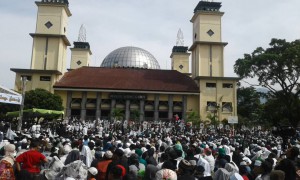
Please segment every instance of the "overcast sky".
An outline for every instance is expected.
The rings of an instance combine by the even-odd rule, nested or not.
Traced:
[[[90,44],[93,55],[91,61],[91,66],[99,66],[106,55],[115,49],[125,46],[134,46],[142,48],[148,51],[156,57],[162,69],[170,69],[170,56],[172,48],[176,43],[178,29],[181,28],[186,46],[191,46],[192,38],[192,24],[190,20],[193,15],[193,11],[200,0],[69,0],[70,4],[69,7],[72,14],[69,20],[68,35],[70,42],[77,41],[81,24],[84,24],[87,32],[87,40]],[[234,62],[239,58],[242,58],[244,53],[251,53],[256,47],[260,46],[266,48],[272,38],[279,38],[291,41],[296,39],[300,39],[300,0],[222,0],[222,6],[221,11],[225,12],[222,22],[223,29],[222,34],[223,42],[229,42],[225,49],[225,75],[230,77],[235,76],[233,69]],[[0,32],[1,36],[0,45],[0,84],[9,88],[14,88],[15,73],[9,70],[11,68],[29,68],[30,66],[32,47],[32,37],[28,35],[35,32],[37,7],[34,0],[10,0],[8,1],[0,0],[0,13],[1,21]],[[68,50],[67,68],[69,68],[70,60],[70,50]]]

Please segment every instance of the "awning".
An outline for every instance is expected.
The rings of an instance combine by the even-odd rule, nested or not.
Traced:
[[[32,114],[30,115],[39,116],[56,115],[63,115],[64,113],[64,111],[49,110],[45,109],[40,109],[35,108],[31,109],[28,109],[23,111],[23,113]],[[8,112],[7,111],[6,116],[11,117],[18,117],[19,115],[19,111],[16,111],[12,112]]]

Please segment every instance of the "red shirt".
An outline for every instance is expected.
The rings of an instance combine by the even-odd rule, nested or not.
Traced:
[[[28,151],[23,153],[16,158],[16,162],[21,163],[22,163],[22,169],[24,169],[31,173],[39,173],[40,171],[40,167],[39,169],[40,164],[46,157],[42,154],[39,152],[35,150],[30,150]]]
[[[249,180],[249,179],[246,175],[242,175],[243,180]]]

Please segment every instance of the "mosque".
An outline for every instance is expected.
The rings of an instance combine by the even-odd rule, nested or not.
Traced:
[[[69,6],[68,0],[42,0],[35,3],[38,8],[35,33],[30,34],[33,39],[32,54],[30,69],[10,68],[16,73],[15,86],[16,91],[22,91],[22,77],[27,79],[26,86],[26,91],[38,88],[43,88],[62,97],[66,117],[76,116],[82,119],[101,119],[112,118],[113,111],[117,108],[124,112],[124,118],[128,120],[133,118],[133,114],[137,115],[140,121],[172,119],[176,115],[185,120],[190,113],[194,112],[200,115],[203,121],[210,115],[222,120],[237,115],[237,102],[236,85],[239,79],[235,77],[224,77],[224,59],[223,52],[227,42],[222,42],[221,35],[221,19],[224,13],[220,11],[221,3],[217,2],[200,1],[194,10],[194,14],[190,20],[193,26],[193,43],[189,48],[180,44],[173,47],[171,53],[171,70],[161,69],[159,63],[151,53],[139,47],[120,47],[113,51],[105,57],[100,67],[90,67],[92,52],[89,44],[84,37],[75,42],[71,49],[71,57],[70,68],[66,68],[68,46],[71,46],[67,33],[68,18],[72,15]],[[190,54],[191,56],[191,70],[190,66]]]

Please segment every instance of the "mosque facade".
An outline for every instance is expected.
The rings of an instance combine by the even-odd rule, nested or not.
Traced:
[[[116,109],[123,110],[125,120],[135,119],[140,121],[149,120],[162,120],[173,119],[176,114],[184,120],[193,112],[200,115],[203,121],[209,116],[214,116],[221,120],[226,119],[230,116],[237,116],[237,103],[236,86],[238,77],[224,77],[224,47],[228,44],[221,39],[221,19],[224,13],[220,11],[221,3],[215,2],[200,1],[194,10],[194,15],[190,21],[193,25],[193,43],[189,48],[180,44],[173,47],[171,54],[171,70],[161,69],[159,64],[151,53],[139,47],[124,47],[118,48],[106,56],[100,67],[90,67],[90,60],[92,53],[89,43],[85,40],[84,36],[72,45],[70,69],[66,67],[68,47],[72,44],[67,37],[68,27],[68,18],[72,15],[67,0],[42,0],[36,3],[38,9],[36,25],[36,32],[30,34],[33,39],[33,43],[31,64],[29,69],[10,68],[16,73],[15,86],[16,91],[22,91],[22,76],[27,78],[26,91],[41,88],[61,96],[65,110],[65,117],[75,116],[81,119],[102,119],[113,118],[113,114]],[[191,55],[191,70],[189,67]]]

